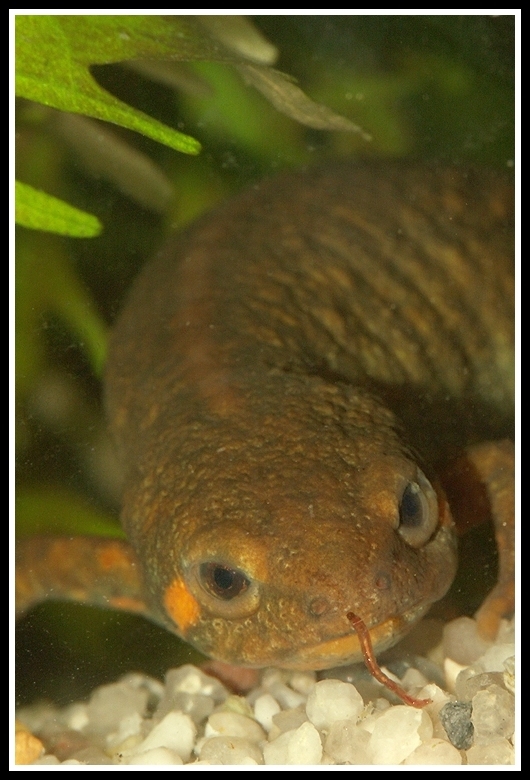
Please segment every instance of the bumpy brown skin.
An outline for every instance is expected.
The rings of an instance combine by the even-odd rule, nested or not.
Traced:
[[[433,466],[478,440],[510,436],[513,410],[513,189],[504,179],[484,173],[385,165],[357,166],[342,164],[307,173],[287,175],[255,186],[169,242],[138,279],[113,334],[106,381],[108,414],[128,470],[122,521],[143,570],[151,613],[208,655],[231,663],[320,669],[360,659],[358,642],[345,617],[348,611],[360,616],[369,628],[376,651],[390,645],[447,590],[454,576],[456,559],[451,517],[442,493],[425,488],[424,504],[434,526],[412,540],[400,524],[400,507],[407,484],[423,484],[415,451],[422,452],[421,467],[435,485]],[[221,598],[205,583],[205,562],[244,572],[247,588],[233,598]]]

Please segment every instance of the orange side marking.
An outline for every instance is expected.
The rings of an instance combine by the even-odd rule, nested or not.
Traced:
[[[200,608],[198,603],[180,578],[176,578],[169,586],[166,591],[164,597],[164,603],[166,610],[177,626],[182,634],[185,635],[188,629],[192,626],[197,623],[200,613]]]

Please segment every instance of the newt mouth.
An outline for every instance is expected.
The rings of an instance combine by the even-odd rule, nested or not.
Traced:
[[[352,627],[341,636],[312,645],[300,648],[295,654],[277,663],[280,668],[302,670],[322,670],[354,663],[363,663],[365,658],[359,637]],[[416,607],[399,616],[395,616],[368,628],[369,633],[374,650],[376,654],[385,650],[397,643],[419,619],[425,611],[425,606]]]

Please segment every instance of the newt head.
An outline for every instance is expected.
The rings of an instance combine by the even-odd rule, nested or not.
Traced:
[[[233,433],[222,454],[209,458],[202,449],[200,461],[187,465],[190,488],[185,502],[176,508],[166,487],[175,481],[182,486],[182,476],[177,477],[174,458],[156,479],[143,480],[142,502],[147,513],[157,512],[156,522],[148,516],[135,544],[149,587],[170,628],[207,655],[232,664],[255,667],[272,665],[284,668],[321,669],[364,660],[358,638],[346,617],[350,611],[360,616],[368,628],[376,653],[395,643],[450,587],[456,568],[456,550],[451,518],[445,502],[413,460],[400,452],[396,435],[388,429],[385,436],[358,430],[353,438],[343,424],[320,427],[320,450],[301,445],[311,437],[311,424],[306,422],[304,433],[290,420],[287,400],[282,415],[262,422],[258,442],[249,435],[237,440]],[[139,496],[133,492],[125,503],[138,510]],[[178,513],[179,522],[172,522],[172,514]],[[129,531],[133,541],[138,526]]]

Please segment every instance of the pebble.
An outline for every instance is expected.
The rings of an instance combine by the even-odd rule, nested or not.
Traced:
[[[467,751],[467,763],[470,765],[513,765],[515,762],[515,751],[512,745],[506,740],[502,740],[488,745],[478,745],[474,746]]]
[[[485,641],[479,634],[476,623],[472,618],[466,617],[461,617],[452,621],[445,626],[443,632],[443,645],[445,656],[462,665],[468,666],[472,664],[488,650],[492,643]]]
[[[353,720],[337,720],[331,726],[324,747],[325,752],[336,764],[363,765],[367,765],[371,763],[371,756],[368,749],[368,745],[370,738],[370,733],[359,726]]]
[[[451,744],[444,740],[437,738],[432,738],[416,748],[404,761],[404,765],[462,765],[462,754]]]
[[[328,679],[317,683],[312,689],[307,699],[306,712],[310,722],[319,730],[328,730],[335,721],[350,719],[356,722],[364,708],[364,701],[353,685],[336,680]]]
[[[306,721],[298,729],[285,732],[276,739],[264,746],[263,751],[265,765],[314,765],[320,763],[323,751],[321,739],[318,731],[312,724]]]
[[[248,740],[240,737],[224,737],[215,737],[205,740],[199,754],[202,761],[206,761],[213,765],[219,765],[264,764],[263,757],[261,750],[255,745]]]
[[[273,717],[282,711],[279,704],[270,693],[266,693],[257,698],[254,704],[254,716],[267,733],[270,732],[273,725]]]
[[[113,684],[102,686],[93,693],[87,706],[86,713],[88,720],[87,728],[91,733],[105,735],[112,731],[117,731],[123,718],[135,713],[141,717],[145,714],[149,693],[147,688],[139,688],[129,684],[129,680],[123,680]]]
[[[373,764],[386,765],[399,764],[407,758],[422,742],[431,739],[433,731],[432,721],[425,710],[417,709],[403,705],[398,705],[386,711],[376,720],[368,745]]]
[[[19,727],[15,736],[15,763],[18,765],[28,765],[33,763],[43,755],[44,751],[44,745],[40,740],[23,727]]]
[[[475,733],[475,745],[486,745],[504,739],[509,739],[513,736],[515,724],[514,707],[514,700],[512,694],[497,685],[492,685],[486,690],[481,690],[473,697],[472,704],[473,708],[472,717]]]
[[[196,726],[189,715],[178,711],[174,711],[169,713],[157,724],[153,728],[142,743],[137,747],[137,752],[141,753],[155,748],[164,747],[177,753],[184,762],[188,761],[191,755],[197,734]]]
[[[253,719],[237,713],[220,711],[211,715],[205,727],[205,735],[207,738],[221,736],[236,736],[246,739],[251,742],[259,742],[266,739],[266,734],[262,727]]]
[[[456,679],[455,690],[455,694],[458,700],[470,702],[479,690],[488,689],[491,685],[504,686],[503,675],[499,672],[477,673],[473,667],[468,667],[461,672]]]
[[[441,710],[439,714],[440,720],[446,732],[450,743],[458,749],[466,750],[473,745],[474,737],[474,727],[471,718],[473,708],[471,702],[464,701],[448,702]]]
[[[144,752],[135,754],[131,759],[123,761],[125,764],[132,765],[184,765],[182,759],[176,752],[163,747],[159,747],[148,750]]]

